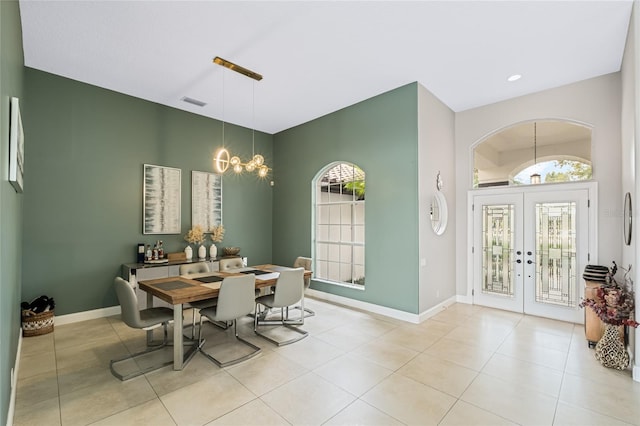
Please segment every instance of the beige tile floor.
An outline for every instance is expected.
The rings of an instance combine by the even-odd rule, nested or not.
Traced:
[[[55,333],[23,339],[14,425],[422,425],[640,425],[640,383],[631,381],[630,372],[606,369],[596,361],[585,340],[582,326],[457,303],[418,326],[307,298],[306,304],[318,314],[306,320],[307,339],[279,348],[253,334],[251,319],[242,320],[238,331],[262,348],[262,353],[251,360],[221,370],[199,353],[180,373],[168,367],[122,383],[109,373],[109,359],[143,348],[144,335],[125,326],[117,316],[56,327]],[[229,340],[227,333],[206,323],[207,350],[216,352],[215,345]],[[159,356],[171,357],[170,348]]]

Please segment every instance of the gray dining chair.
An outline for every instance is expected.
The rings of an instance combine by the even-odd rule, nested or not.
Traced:
[[[114,286],[119,303],[121,307],[121,318],[126,325],[132,328],[146,330],[152,330],[160,326],[163,326],[164,337],[161,344],[152,347],[148,347],[146,350],[115,359],[110,361],[110,369],[112,374],[122,381],[130,379],[173,363],[173,359],[160,363],[156,363],[129,373],[122,374],[116,370],[116,364],[128,360],[132,360],[137,365],[136,358],[157,350],[161,349],[167,345],[167,338],[168,334],[167,327],[169,321],[173,320],[173,310],[165,307],[155,307],[139,310],[137,298],[134,290],[129,282],[117,276],[114,281]]]
[[[217,304],[217,297],[203,300],[190,302],[188,305],[192,308],[191,338],[195,340],[196,311],[200,311],[202,309],[214,306]],[[211,272],[207,262],[196,262],[198,263],[185,264],[179,265],[179,274],[186,276],[193,274]],[[229,326],[225,323],[214,323],[215,325],[225,329]]]
[[[223,258],[219,260],[219,270],[222,272],[232,272],[233,269],[239,269],[244,267],[244,263],[242,257],[232,257],[230,258]]]
[[[229,272],[231,273],[237,270],[245,267],[243,257],[232,257],[230,258],[223,258],[219,260],[219,270],[222,272]],[[255,297],[257,297],[261,294],[259,288],[254,290]]]
[[[288,321],[288,308],[296,304],[302,300],[304,288],[304,268],[293,269],[280,271],[276,284],[274,293],[262,296],[255,299],[255,303],[254,332],[260,336],[279,346],[287,345],[299,341],[307,336],[308,332],[297,327],[304,324],[304,315],[297,321]],[[276,340],[263,333],[258,331],[260,326],[275,326],[273,325],[282,326],[294,331],[300,335],[285,341]],[[276,320],[266,319],[264,315],[259,314],[259,304],[268,309],[280,308],[280,320]],[[285,309],[287,313],[285,317]]]
[[[201,318],[198,339],[199,348],[202,353],[220,367],[224,367],[238,363],[251,358],[261,352],[261,349],[244,339],[239,337],[237,329],[237,319],[242,317],[252,312],[254,308],[255,298],[254,294],[255,278],[255,274],[249,274],[242,276],[225,277],[221,284],[218,299],[218,305],[200,310]],[[236,340],[253,349],[250,353],[224,361],[220,360],[204,350],[202,336],[202,321],[204,317],[211,321],[225,322],[232,321]]]
[[[308,257],[302,257],[300,256],[295,259],[293,266],[294,268],[298,268],[302,267],[306,270],[311,271],[312,269],[312,259]],[[315,316],[315,311],[308,308],[305,308],[304,303],[305,298],[304,295],[304,290],[300,305],[293,308],[296,309],[301,309],[302,312],[304,312],[304,316],[307,317]],[[311,277],[304,277],[304,288],[305,292],[310,286]]]

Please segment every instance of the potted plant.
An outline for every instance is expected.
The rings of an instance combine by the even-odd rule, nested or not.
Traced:
[[[630,359],[624,343],[619,337],[618,326],[625,326],[636,327],[640,324],[634,320],[635,309],[633,283],[629,276],[631,265],[626,271],[620,283],[614,278],[618,268],[614,261],[613,267],[609,269],[604,285],[596,290],[596,297],[583,299],[579,306],[591,308],[595,313],[606,325],[604,336],[597,342],[595,356],[603,366],[624,370],[629,364]]]

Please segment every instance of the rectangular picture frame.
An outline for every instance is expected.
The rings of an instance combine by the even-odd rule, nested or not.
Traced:
[[[181,234],[181,169],[163,166],[144,164],[143,171],[143,234]]]
[[[197,171],[192,171],[192,227],[200,225],[204,231],[208,233],[212,227],[222,224],[222,179],[221,175],[213,173]]]
[[[14,188],[17,193],[23,193],[24,169],[24,135],[19,104],[19,99],[16,97],[10,97],[10,116],[9,147],[9,172],[8,180]]]

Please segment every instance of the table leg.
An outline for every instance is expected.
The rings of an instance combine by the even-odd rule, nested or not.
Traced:
[[[182,370],[183,366],[184,353],[183,342],[183,313],[182,304],[177,304],[173,306],[174,314],[174,347],[173,351],[174,363],[174,371]]]
[[[149,330],[148,329],[146,333],[147,339],[147,346],[152,346],[153,344],[153,329]],[[149,308],[153,307],[153,296],[151,293],[147,293],[146,298],[146,307]]]

